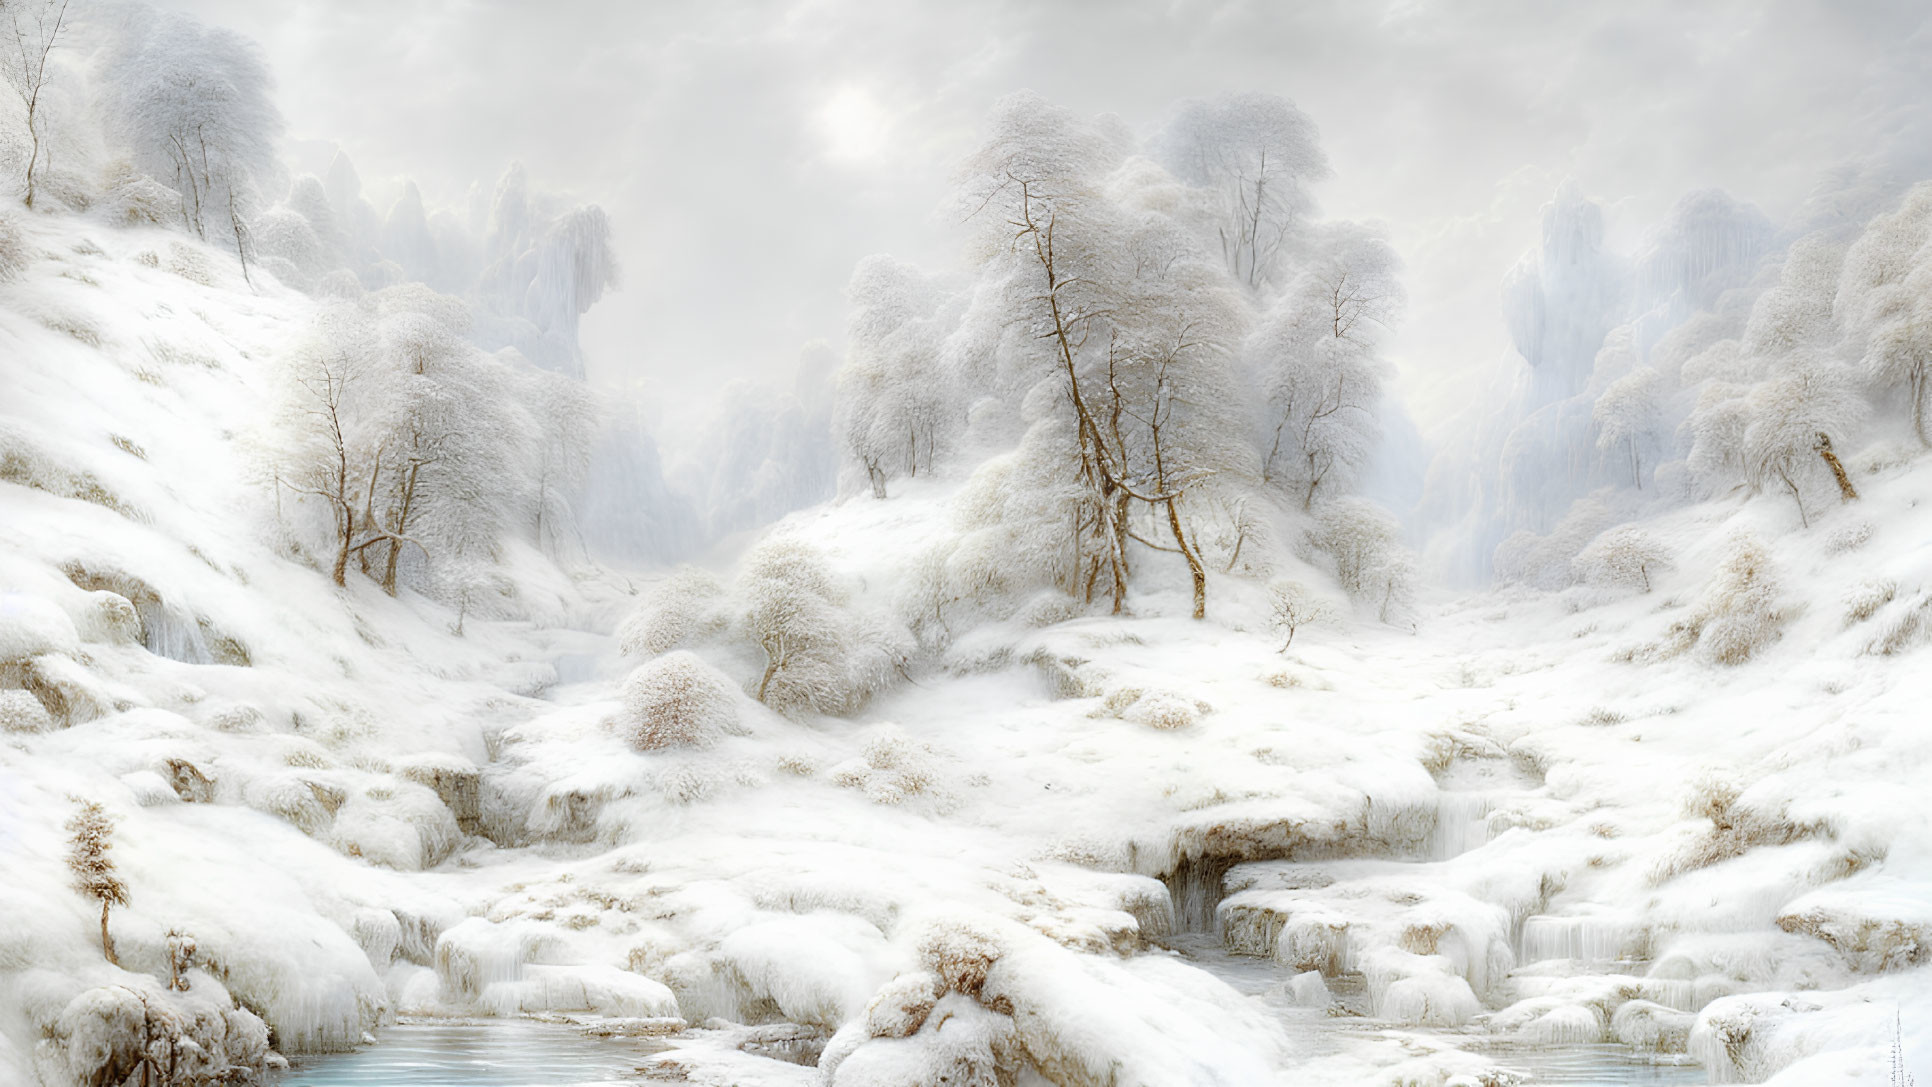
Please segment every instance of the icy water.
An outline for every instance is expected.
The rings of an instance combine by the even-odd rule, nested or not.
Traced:
[[[1354,1014],[1336,1019],[1321,1009],[1296,1006],[1284,986],[1291,975],[1270,961],[1229,953],[1213,935],[1189,932],[1168,941],[1185,960],[1216,976],[1241,993],[1267,1001],[1300,1054],[1316,1058],[1334,1051],[1347,1032],[1379,1031],[1387,1025],[1366,1017],[1367,998],[1358,975],[1326,979],[1331,999]],[[1526,1077],[1521,1087],[1686,1087],[1708,1083],[1704,1068],[1695,1062],[1661,1063],[1617,1044],[1588,1044],[1551,1048],[1520,1046],[1481,1046],[1478,1039],[1461,1037],[1463,1045]]]
[[[380,1030],[377,1044],[351,1053],[312,1055],[295,1059],[279,1082],[281,1087],[606,1087],[637,1084],[636,1070],[651,1050],[636,1040],[587,1037],[568,1025],[519,1020],[400,1024]]]

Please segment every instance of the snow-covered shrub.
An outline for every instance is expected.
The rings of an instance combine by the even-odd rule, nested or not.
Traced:
[[[1895,655],[1932,637],[1932,593],[1922,593],[1910,600],[1903,602],[1881,631],[1865,649],[1865,653],[1877,655]]]
[[[620,729],[632,747],[640,751],[685,747],[707,747],[737,728],[736,693],[730,680],[695,654],[681,649],[653,659],[633,670],[624,683]]]
[[[101,214],[111,223],[118,226],[170,226],[183,222],[182,197],[176,191],[144,174],[134,174],[130,172],[113,181],[101,202]]]
[[[1618,1006],[1612,1018],[1611,1029],[1617,1041],[1632,1048],[1667,1053],[1684,1053],[1695,1014],[1681,1011],[1647,1000],[1630,1000]]]
[[[15,689],[0,689],[0,733],[19,733],[48,731],[55,727],[55,722],[38,699],[30,691]]]
[[[215,266],[203,249],[178,241],[169,243],[165,265],[166,269],[173,274],[201,286],[213,286],[217,281]]]
[[[899,725],[887,723],[875,727],[868,734],[861,757],[833,767],[830,775],[834,785],[862,790],[869,800],[882,805],[897,805],[916,797],[933,793],[937,786],[935,752],[927,745],[914,741]]]
[[[626,655],[655,656],[666,653],[693,640],[715,635],[723,630],[729,620],[723,610],[724,588],[711,573],[695,566],[685,565],[674,571],[653,589],[643,604],[632,613],[619,632],[620,651]]]
[[[762,543],[748,557],[735,589],[745,608],[740,624],[742,638],[761,651],[767,663],[753,689],[755,698],[782,712],[847,713],[859,707],[871,694],[889,685],[903,668],[912,648],[909,634],[885,618],[856,611],[822,553],[807,542],[777,536]]]
[[[1520,583],[1543,589],[1556,590],[1570,586],[1576,575],[1571,561],[1589,542],[1603,532],[1615,518],[1608,505],[1598,497],[1592,496],[1574,501],[1549,534],[1540,536],[1526,530],[1518,530],[1502,541],[1494,551],[1493,566],[1501,581]]]
[[[0,214],[0,282],[10,281],[24,271],[30,260],[30,245],[16,218],[10,214]]]
[[[1622,526],[1599,535],[1572,560],[1572,568],[1578,579],[1590,584],[1633,587],[1647,593],[1653,588],[1653,575],[1669,570],[1673,566],[1668,550],[1643,530],[1630,526]]]
[[[1845,613],[1845,625],[1850,626],[1869,619],[1882,607],[1894,599],[1897,591],[1897,583],[1889,578],[1866,578],[1850,588],[1844,597]]]
[[[1787,616],[1778,604],[1779,583],[1768,550],[1754,538],[1741,534],[1731,542],[1726,557],[1698,606],[1695,618],[1700,628],[1698,644],[1703,655],[1713,662],[1729,665],[1741,664],[1778,637]]]
[[[1374,592],[1376,573],[1398,547],[1396,520],[1367,499],[1349,498],[1330,503],[1320,514],[1312,538],[1316,547],[1332,558],[1337,578],[1346,592],[1359,599]]]
[[[1122,712],[1121,718],[1131,723],[1158,730],[1167,731],[1191,727],[1197,722],[1199,714],[1196,704],[1192,701],[1169,692],[1155,691],[1143,695]]]
[[[1871,539],[1873,527],[1870,521],[1861,518],[1849,521],[1834,528],[1826,537],[1824,542],[1826,550],[1833,555],[1848,553],[1861,547]]]

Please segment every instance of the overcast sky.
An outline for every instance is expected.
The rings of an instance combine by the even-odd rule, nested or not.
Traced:
[[[184,9],[256,37],[272,60],[292,138],[333,140],[348,152],[381,208],[404,175],[416,178],[430,201],[461,208],[468,185],[522,159],[536,184],[603,204],[612,216],[627,283],[586,318],[593,374],[690,395],[733,377],[785,374],[807,340],[841,336],[844,280],[858,257],[884,250],[932,266],[952,261],[956,235],[934,210],[992,101],[1024,87],[1085,113],[1115,112],[1137,129],[1151,128],[1176,98],[1254,89],[1289,96],[1318,122],[1336,174],[1320,191],[1325,214],[1384,221],[1408,262],[1411,308],[1396,349],[1410,404],[1425,421],[1442,416],[1507,347],[1496,305],[1499,278],[1536,237],[1538,210],[1566,175],[1609,206],[1612,235],[1626,245],[1688,188],[1722,186],[1783,221],[1827,166],[1896,145],[1932,104],[1932,6],[1920,0],[1625,0],[1594,4],[1553,0],[1245,0],[934,2],[867,0],[171,0]]]

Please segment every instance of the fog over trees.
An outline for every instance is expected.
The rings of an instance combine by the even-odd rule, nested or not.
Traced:
[[[0,887],[0,1083],[44,1087],[182,1087],[509,1075],[826,1087],[1532,1083],[1565,1076],[1801,1085],[1902,1083],[1932,1047],[1932,820],[1924,724],[1932,621],[1932,158],[1924,153],[1927,20],[1880,10],[1521,12],[1330,8],[926,10],[909,42],[898,11],[610,5],[590,37],[580,12],[424,5],[220,9],[214,0],[0,0]],[[1772,135],[1740,122],[1836,79],[1860,89],[1837,143],[1818,135],[1836,99]],[[393,115],[367,133],[318,131],[318,118],[374,100]],[[1497,178],[1468,172],[1535,137],[1556,150]],[[1539,19],[1577,39],[1571,52],[1522,48]],[[1605,165],[1639,119],[1645,163]],[[391,129],[407,129],[422,165],[400,170]],[[1540,86],[1529,121],[1504,103]]]

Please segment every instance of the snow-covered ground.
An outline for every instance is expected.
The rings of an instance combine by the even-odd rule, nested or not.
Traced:
[[[1648,591],[1505,592],[1429,601],[1411,630],[1353,616],[1304,629],[1283,654],[1258,586],[1216,578],[1210,621],[1190,621],[1184,583],[1147,578],[1127,617],[1078,617],[1049,605],[977,630],[850,718],[784,718],[734,694],[737,726],[703,747],[640,752],[614,728],[627,669],[614,632],[650,579],[559,568],[534,551],[507,554],[516,592],[457,633],[447,608],[358,578],[341,591],[289,546],[251,451],[264,420],[269,364],[317,304],[273,286],[251,291],[229,264],[178,235],[33,219],[34,287],[0,286],[0,941],[0,1082],[61,1084],[111,1063],[126,992],[183,1016],[203,1045],[260,1063],[258,1015],[281,1052],[349,1048],[390,1017],[569,1012],[665,1041],[656,1072],[701,1083],[1500,1084],[1512,1044],[1621,1044],[1701,1062],[1713,1080],[1886,1083],[1894,1019],[1903,1020],[1907,1063],[1932,1065],[1932,987],[1916,968],[1932,935],[1927,642],[1932,622],[1932,474],[1924,457],[1854,452],[1863,498],[1799,527],[1793,508],[1737,495],[1646,522],[1677,560]],[[858,498],[792,515],[779,530],[821,546],[844,576],[889,581],[944,516],[951,485],[920,481],[886,501]],[[110,914],[119,967],[103,960],[96,904],[71,890],[63,856],[72,797],[105,804],[130,902]],[[1743,665],[1712,664],[1709,632],[1735,620],[1776,637]],[[1715,589],[1738,564],[1740,533],[1756,539],[1746,620]],[[165,991],[169,933],[191,934],[200,953],[186,994]]]

